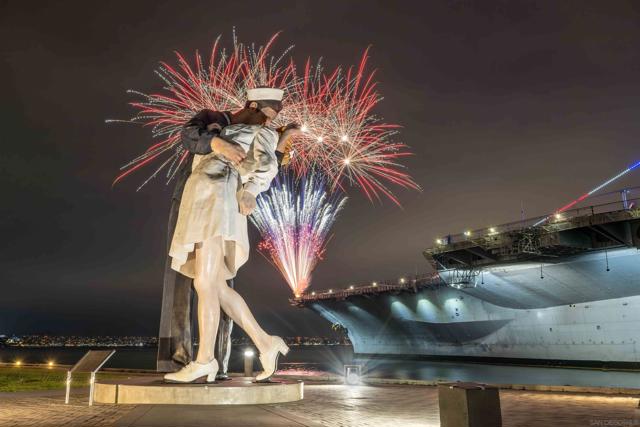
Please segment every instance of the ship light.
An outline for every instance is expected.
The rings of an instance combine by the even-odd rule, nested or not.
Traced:
[[[561,214],[560,213],[556,213],[554,216],[554,218],[558,221],[562,220],[563,218]]]
[[[441,245],[444,243],[442,239],[438,238],[436,240],[436,244]]]
[[[332,289],[328,289],[330,290],[328,291],[330,294],[334,292],[333,291]]]
[[[14,362],[15,366],[20,366],[22,365],[22,361],[21,360],[17,360]]]
[[[354,286],[352,285],[348,287],[350,288],[348,289],[353,290],[354,288]]]
[[[373,282],[372,285],[373,287],[377,287],[377,282]]]
[[[489,233],[493,234],[497,232],[496,228],[494,227],[490,227],[489,229]]]
[[[471,231],[468,230],[464,232],[464,235],[467,237],[471,236]]]
[[[53,367],[55,363],[54,361],[48,361],[47,365],[50,367]]]
[[[405,283],[405,278],[403,277],[401,278],[400,279],[400,283],[403,284]]]
[[[313,296],[317,295],[316,294],[315,291],[311,292],[312,297]]]

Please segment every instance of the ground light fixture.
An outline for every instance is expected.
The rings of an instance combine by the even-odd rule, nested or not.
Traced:
[[[344,383],[348,385],[360,385],[362,377],[362,365],[344,365]]]
[[[244,375],[247,377],[253,377],[253,361],[255,353],[254,353],[253,349],[246,349],[244,352]]]

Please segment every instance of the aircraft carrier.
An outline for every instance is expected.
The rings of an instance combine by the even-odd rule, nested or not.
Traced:
[[[434,273],[426,276],[401,278],[397,280],[305,294],[291,300],[292,304],[313,310],[330,322],[345,327],[357,355],[407,356],[446,359],[497,359],[501,361],[587,364],[639,365],[640,355],[640,210],[638,201],[625,198],[621,201],[576,209],[557,214],[445,237],[423,252]]]

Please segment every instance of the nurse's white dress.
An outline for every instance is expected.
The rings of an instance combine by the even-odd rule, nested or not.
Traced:
[[[278,171],[277,160],[275,154],[278,138],[277,132],[261,125],[236,124],[225,127],[219,135],[227,141],[238,144],[248,155],[239,166],[235,167],[224,158],[213,153],[195,156],[191,174],[186,183],[181,201],[177,222],[169,252],[172,259],[171,268],[193,279],[195,275],[195,244],[221,236],[226,266],[225,279],[234,278],[238,269],[247,261],[249,254],[249,246],[246,216],[240,214],[238,200],[242,191],[247,191],[256,196],[261,192],[267,190]]]

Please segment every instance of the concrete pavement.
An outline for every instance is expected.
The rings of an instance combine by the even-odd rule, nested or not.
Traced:
[[[0,397],[0,427],[82,427],[86,426],[143,427],[252,427],[256,426],[277,427],[319,427],[395,427],[439,426],[437,387],[404,385],[353,386],[306,383],[304,401],[270,405],[212,406],[174,405],[98,405],[88,408],[86,396],[73,398],[71,405],[64,405],[63,395],[51,396],[24,395],[17,393],[11,398]],[[500,394],[504,427],[552,426],[557,427],[590,426],[640,426],[640,413],[637,409],[639,397],[567,393],[502,390]]]

